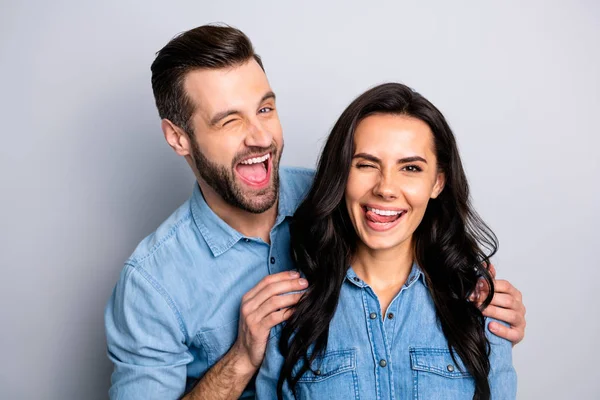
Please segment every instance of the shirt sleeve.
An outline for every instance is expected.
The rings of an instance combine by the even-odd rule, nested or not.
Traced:
[[[491,369],[488,379],[491,390],[491,400],[509,400],[516,399],[517,385],[517,377],[516,372],[513,366],[512,357],[512,343],[505,339],[499,337],[489,331],[489,323],[493,321],[506,325],[504,322],[486,318],[486,335],[490,343],[491,348],[490,361]]]
[[[109,395],[112,400],[121,399],[176,399],[184,393],[187,373],[187,366],[193,359],[186,344],[186,335],[182,321],[171,299],[165,291],[147,272],[127,264],[123,270],[105,310],[105,325],[109,357],[114,364]]]
[[[284,360],[278,348],[281,330],[281,326],[273,327],[271,332],[275,331],[279,333],[271,336],[267,344],[265,357],[257,375],[256,382],[256,400],[270,400],[277,399],[277,383]],[[288,383],[284,383],[283,388],[283,399],[293,399],[295,398],[289,389]]]

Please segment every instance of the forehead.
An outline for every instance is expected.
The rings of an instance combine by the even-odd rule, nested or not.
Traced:
[[[207,116],[228,109],[238,109],[242,111],[249,108],[254,108],[263,96],[271,90],[268,80],[265,73],[256,61],[252,59],[245,63],[237,66],[220,69],[202,69],[190,71],[184,78],[184,88],[187,95],[195,106],[196,111]]]
[[[424,122],[416,118],[404,115],[390,114],[374,114],[362,120],[357,127],[354,138],[355,152],[363,152],[383,157],[388,156],[396,158],[400,157],[409,153],[424,156],[433,152],[433,135],[428,125]]]

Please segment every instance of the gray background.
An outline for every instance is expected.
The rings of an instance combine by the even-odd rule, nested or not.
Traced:
[[[184,160],[177,157],[164,142],[152,98],[149,67],[156,51],[177,33],[208,22],[224,21],[246,31],[263,57],[272,86],[276,92],[286,140],[285,164],[313,166],[326,133],[351,99],[370,86],[389,80],[401,81],[419,90],[444,112],[457,136],[478,209],[502,242],[496,261],[499,277],[509,278],[524,294],[528,320],[527,337],[514,351],[520,399],[600,399],[597,283],[600,278],[597,226],[600,222],[598,115],[600,110],[600,4],[596,1],[564,1],[446,2],[350,2],[304,1],[301,6],[287,2],[115,1],[2,1],[0,15],[0,120],[3,140],[0,149],[0,302],[0,399],[105,399],[111,368],[106,356],[102,311],[123,263],[137,244],[191,193],[193,178]]]

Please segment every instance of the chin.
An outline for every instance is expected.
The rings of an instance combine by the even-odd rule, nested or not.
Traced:
[[[387,240],[379,238],[370,238],[365,240],[361,239],[364,245],[371,250],[380,251],[388,250],[397,247],[402,243],[395,240]]]

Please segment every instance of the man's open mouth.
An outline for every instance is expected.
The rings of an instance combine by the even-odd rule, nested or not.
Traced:
[[[271,160],[271,152],[263,155],[247,158],[236,165],[235,170],[243,181],[249,185],[254,186],[262,186],[269,181],[272,163]]]

